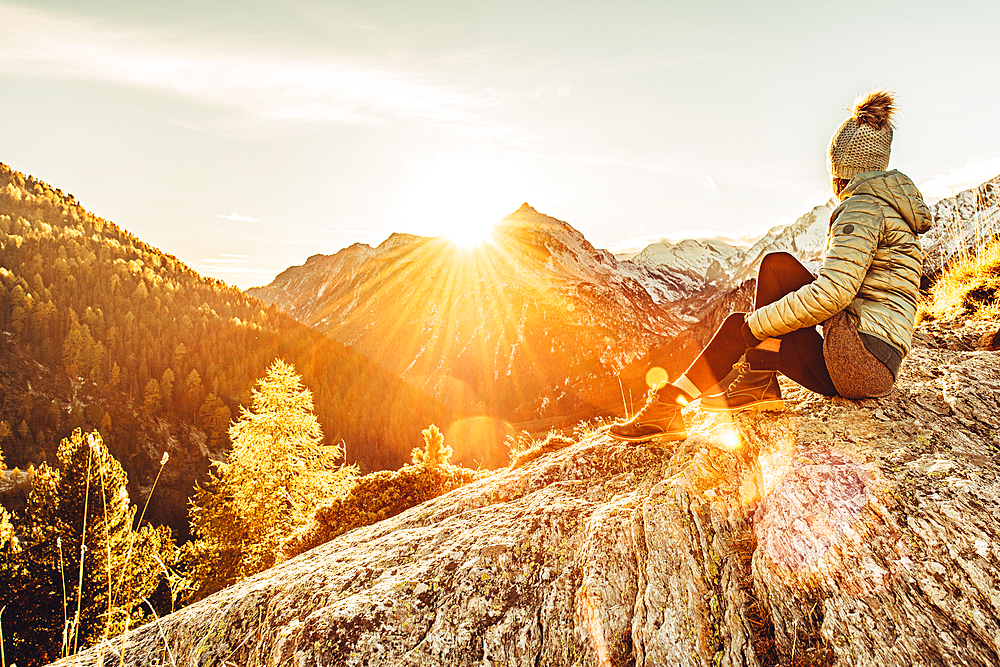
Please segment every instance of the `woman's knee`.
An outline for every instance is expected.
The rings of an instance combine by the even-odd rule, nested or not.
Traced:
[[[794,256],[787,252],[782,251],[778,252],[773,252],[769,253],[761,260],[760,271],[773,271],[783,266],[788,266],[790,262],[795,265],[801,264]]]

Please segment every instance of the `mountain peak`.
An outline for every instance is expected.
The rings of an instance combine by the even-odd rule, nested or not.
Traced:
[[[395,232],[390,235],[390,236],[377,247],[381,250],[388,250],[395,247],[415,242],[423,239],[424,237],[412,234]]]

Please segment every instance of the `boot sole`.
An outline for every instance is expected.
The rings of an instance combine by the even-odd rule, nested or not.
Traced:
[[[768,411],[782,411],[786,408],[783,399],[774,399],[776,400],[761,401],[741,406],[733,407],[713,407],[701,405],[701,409],[706,412],[723,413],[734,413],[747,410]]]
[[[687,439],[687,431],[674,432],[643,436],[622,436],[609,432],[609,436],[614,439],[621,441],[641,443],[657,439],[661,439],[669,441],[677,441]]]

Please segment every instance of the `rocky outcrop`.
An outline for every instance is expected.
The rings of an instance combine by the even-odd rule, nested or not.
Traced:
[[[745,413],[732,418],[701,412],[696,403],[684,410],[691,431],[687,441],[637,446],[613,442],[599,429],[582,433],[562,450],[522,454],[523,463],[370,527],[364,527],[63,664],[286,665],[807,665],[997,665],[1000,653],[1000,354],[976,348],[999,323],[972,322],[943,331],[940,321],[935,332],[923,328],[890,396],[856,402],[826,399],[786,383],[787,412]]]

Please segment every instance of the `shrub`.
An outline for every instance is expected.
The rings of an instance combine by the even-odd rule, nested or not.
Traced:
[[[311,522],[284,540],[282,546],[283,554],[287,559],[304,552],[355,528],[373,524],[490,474],[490,471],[479,471],[452,464],[447,460],[452,448],[445,446],[439,430],[433,425],[424,432],[425,450],[415,449],[413,455],[414,462],[396,471],[379,471],[359,477],[351,490],[342,496],[326,500],[317,507]]]
[[[574,444],[577,441],[556,431],[550,431],[542,441],[534,441],[527,433],[523,433],[508,440],[508,446],[510,453],[510,469],[516,469],[548,453],[559,450]]]

